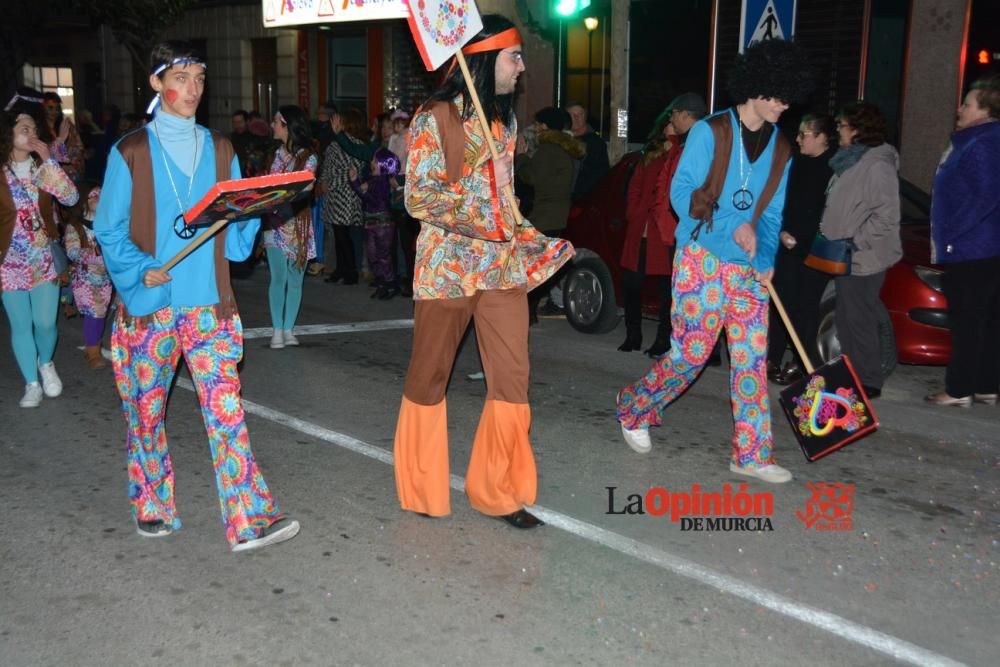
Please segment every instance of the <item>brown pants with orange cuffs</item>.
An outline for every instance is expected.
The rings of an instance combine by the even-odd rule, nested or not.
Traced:
[[[439,517],[450,514],[449,466],[445,393],[458,347],[473,316],[487,387],[487,396],[473,444],[464,487],[472,506],[482,513],[495,516],[509,514],[535,502],[537,482],[536,467],[529,439],[530,411],[527,400],[529,378],[527,293],[524,289],[481,291],[467,298],[416,300],[413,347],[394,442],[395,474],[398,495],[403,509]]]

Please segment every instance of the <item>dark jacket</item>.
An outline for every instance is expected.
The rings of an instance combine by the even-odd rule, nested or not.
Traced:
[[[570,207],[575,161],[583,157],[585,150],[581,142],[562,131],[544,130],[538,134],[539,145],[533,156],[523,154],[517,157],[515,171],[517,178],[534,188],[534,199],[530,221],[535,228],[545,233],[565,229]]]
[[[786,190],[786,199],[783,211],[782,231],[796,238],[797,244],[790,250],[779,244],[779,253],[802,257],[806,256],[818,231],[826,200],[826,190],[833,173],[828,161],[836,152],[836,147],[831,147],[819,156],[809,157],[797,152],[790,168]]]
[[[590,192],[610,169],[608,153],[608,148],[603,139],[593,131],[589,131],[577,138],[585,145],[586,153],[579,166],[579,170],[573,190],[572,199],[575,201]]]
[[[943,264],[996,257],[1000,256],[1000,122],[993,121],[957,131],[952,135],[951,149],[939,167],[934,180],[931,210],[931,221],[934,261]]]

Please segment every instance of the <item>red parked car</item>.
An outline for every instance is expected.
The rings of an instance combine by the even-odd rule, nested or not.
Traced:
[[[902,213],[901,230],[904,258],[888,271],[881,296],[890,315],[881,328],[884,352],[883,371],[887,377],[898,361],[913,364],[946,365],[950,354],[950,337],[945,299],[941,290],[941,270],[930,263],[929,196],[905,180],[900,187]],[[564,281],[564,305],[567,319],[574,328],[585,333],[604,333],[616,328],[620,315],[618,305],[621,301],[620,259],[624,240],[626,188],[639,153],[630,153],[616,164],[597,187],[571,209],[565,235],[576,247],[578,253]],[[817,343],[824,360],[834,358],[840,351],[833,314],[836,296],[832,280],[821,305],[821,319]],[[658,316],[658,299],[655,279],[649,278],[643,288],[643,311],[651,317]]]

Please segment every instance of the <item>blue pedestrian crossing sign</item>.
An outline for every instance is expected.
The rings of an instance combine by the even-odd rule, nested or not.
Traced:
[[[794,35],[796,0],[742,0],[742,7],[739,53],[743,53],[747,47],[757,42],[772,39],[781,39],[791,41]]]

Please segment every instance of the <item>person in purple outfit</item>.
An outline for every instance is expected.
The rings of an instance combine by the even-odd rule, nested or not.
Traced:
[[[395,224],[390,206],[391,190],[391,180],[399,174],[400,164],[398,157],[386,148],[379,148],[375,153],[370,165],[370,175],[361,181],[356,169],[352,168],[349,173],[351,185],[361,198],[364,216],[366,252],[371,267],[376,279],[376,289],[370,297],[388,301],[400,292],[392,261],[392,245],[395,239]]]

